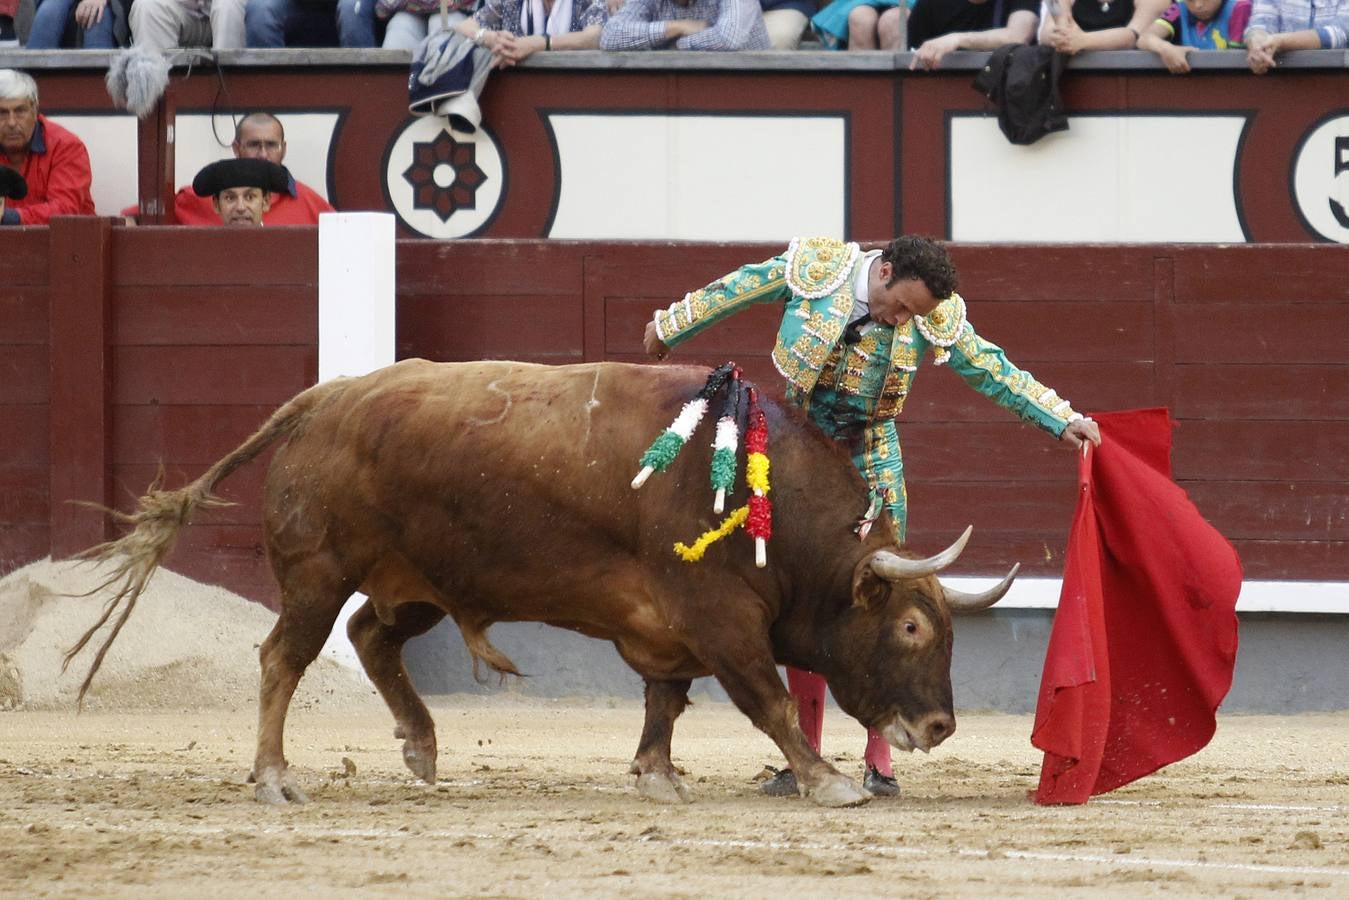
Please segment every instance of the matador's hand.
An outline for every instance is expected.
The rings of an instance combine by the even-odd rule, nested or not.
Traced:
[[[1061,439],[1074,449],[1080,448],[1088,442],[1096,446],[1100,446],[1101,440],[1099,428],[1091,418],[1082,418],[1069,423],[1062,434]]]
[[[651,321],[646,324],[643,341],[645,352],[651,357],[658,360],[663,360],[669,353],[669,347],[658,338],[655,322]]]

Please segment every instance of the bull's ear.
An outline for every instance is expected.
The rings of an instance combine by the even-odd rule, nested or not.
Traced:
[[[870,555],[859,561],[856,567],[852,584],[852,604],[854,608],[869,609],[876,608],[884,603],[892,584],[876,572],[871,563]]]

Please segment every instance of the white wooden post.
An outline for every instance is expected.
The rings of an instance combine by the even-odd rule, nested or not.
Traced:
[[[337,377],[363,375],[395,362],[395,219],[392,214],[368,212],[322,213],[319,222],[319,382]],[[367,598],[358,592],[347,601],[321,653],[359,671],[361,667],[346,632],[347,621]]]

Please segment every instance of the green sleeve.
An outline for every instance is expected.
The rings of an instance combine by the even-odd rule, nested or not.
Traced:
[[[666,309],[656,311],[655,320],[658,337],[668,346],[674,347],[715,323],[755,303],[775,302],[784,304],[793,296],[786,280],[786,256],[780,255],[760,263],[747,265],[702,288],[692,292]]]
[[[950,366],[967,384],[1021,419],[1034,424],[1056,437],[1061,436],[1069,422],[1080,417],[1066,400],[1061,399],[1054,390],[1040,383],[1028,372],[1018,368],[1007,358],[1002,348],[981,338],[967,321],[960,336],[950,348]]]

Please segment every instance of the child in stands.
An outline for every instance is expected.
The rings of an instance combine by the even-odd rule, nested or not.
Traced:
[[[1157,54],[1171,73],[1180,74],[1190,72],[1189,54],[1195,50],[1244,48],[1244,34],[1252,9],[1252,0],[1184,0],[1173,4],[1138,38],[1137,47]]]

